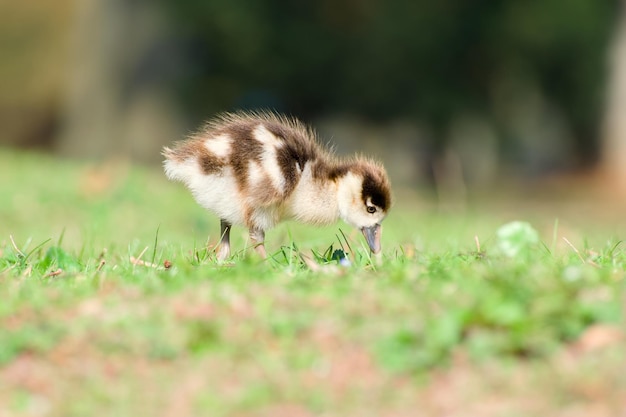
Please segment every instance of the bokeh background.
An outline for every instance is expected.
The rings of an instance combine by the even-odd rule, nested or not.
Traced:
[[[531,180],[573,174],[598,177],[612,188],[626,189],[626,35],[621,1],[559,0],[440,0],[331,0],[307,1],[247,0],[31,0],[0,1],[0,146],[42,150],[59,156],[97,160],[120,158],[146,164],[159,164],[161,147],[183,137],[217,112],[239,109],[268,108],[294,115],[315,126],[324,140],[333,141],[341,154],[357,150],[378,155],[387,165],[394,183],[464,190],[487,188],[507,178]]]

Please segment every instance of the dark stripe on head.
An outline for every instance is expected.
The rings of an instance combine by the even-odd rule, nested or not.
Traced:
[[[374,174],[368,171],[363,172],[362,197],[363,202],[365,205],[369,197],[371,203],[382,209],[383,211],[387,211],[391,204],[390,187],[387,178],[379,173]]]

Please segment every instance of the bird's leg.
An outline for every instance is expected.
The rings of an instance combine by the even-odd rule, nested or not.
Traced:
[[[217,254],[216,253],[218,261],[223,261],[227,259],[230,255],[230,236],[231,224],[221,218],[220,223],[221,228],[220,237],[220,241],[218,245]]]
[[[263,259],[267,259],[267,254],[264,245],[265,232],[263,230],[255,228],[251,228],[249,234],[251,240],[255,250]]]

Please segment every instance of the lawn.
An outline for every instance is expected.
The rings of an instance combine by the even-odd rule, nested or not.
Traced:
[[[219,220],[199,208],[180,184],[168,183],[158,168],[139,168],[120,160],[100,164],[61,160],[41,155],[0,150],[0,416],[453,416],[615,416],[626,411],[625,253],[623,210],[578,187],[539,189],[522,183],[480,196],[473,194],[462,204],[437,205],[431,192],[395,188],[395,206],[384,225],[382,258],[371,259],[360,234],[344,224],[318,229],[289,222],[269,232],[266,246],[272,258],[262,262],[249,250],[243,228],[233,229],[233,261],[218,265],[209,249],[219,236]],[[509,236],[501,226],[523,220]],[[314,262],[307,267],[303,255]]]

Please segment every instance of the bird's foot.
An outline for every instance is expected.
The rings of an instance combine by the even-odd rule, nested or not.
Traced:
[[[259,256],[263,259],[267,259],[267,253],[263,243],[261,243],[255,246],[255,250]]]
[[[223,262],[229,258],[230,256],[230,245],[223,242],[217,247],[216,254],[217,259],[219,262]]]

